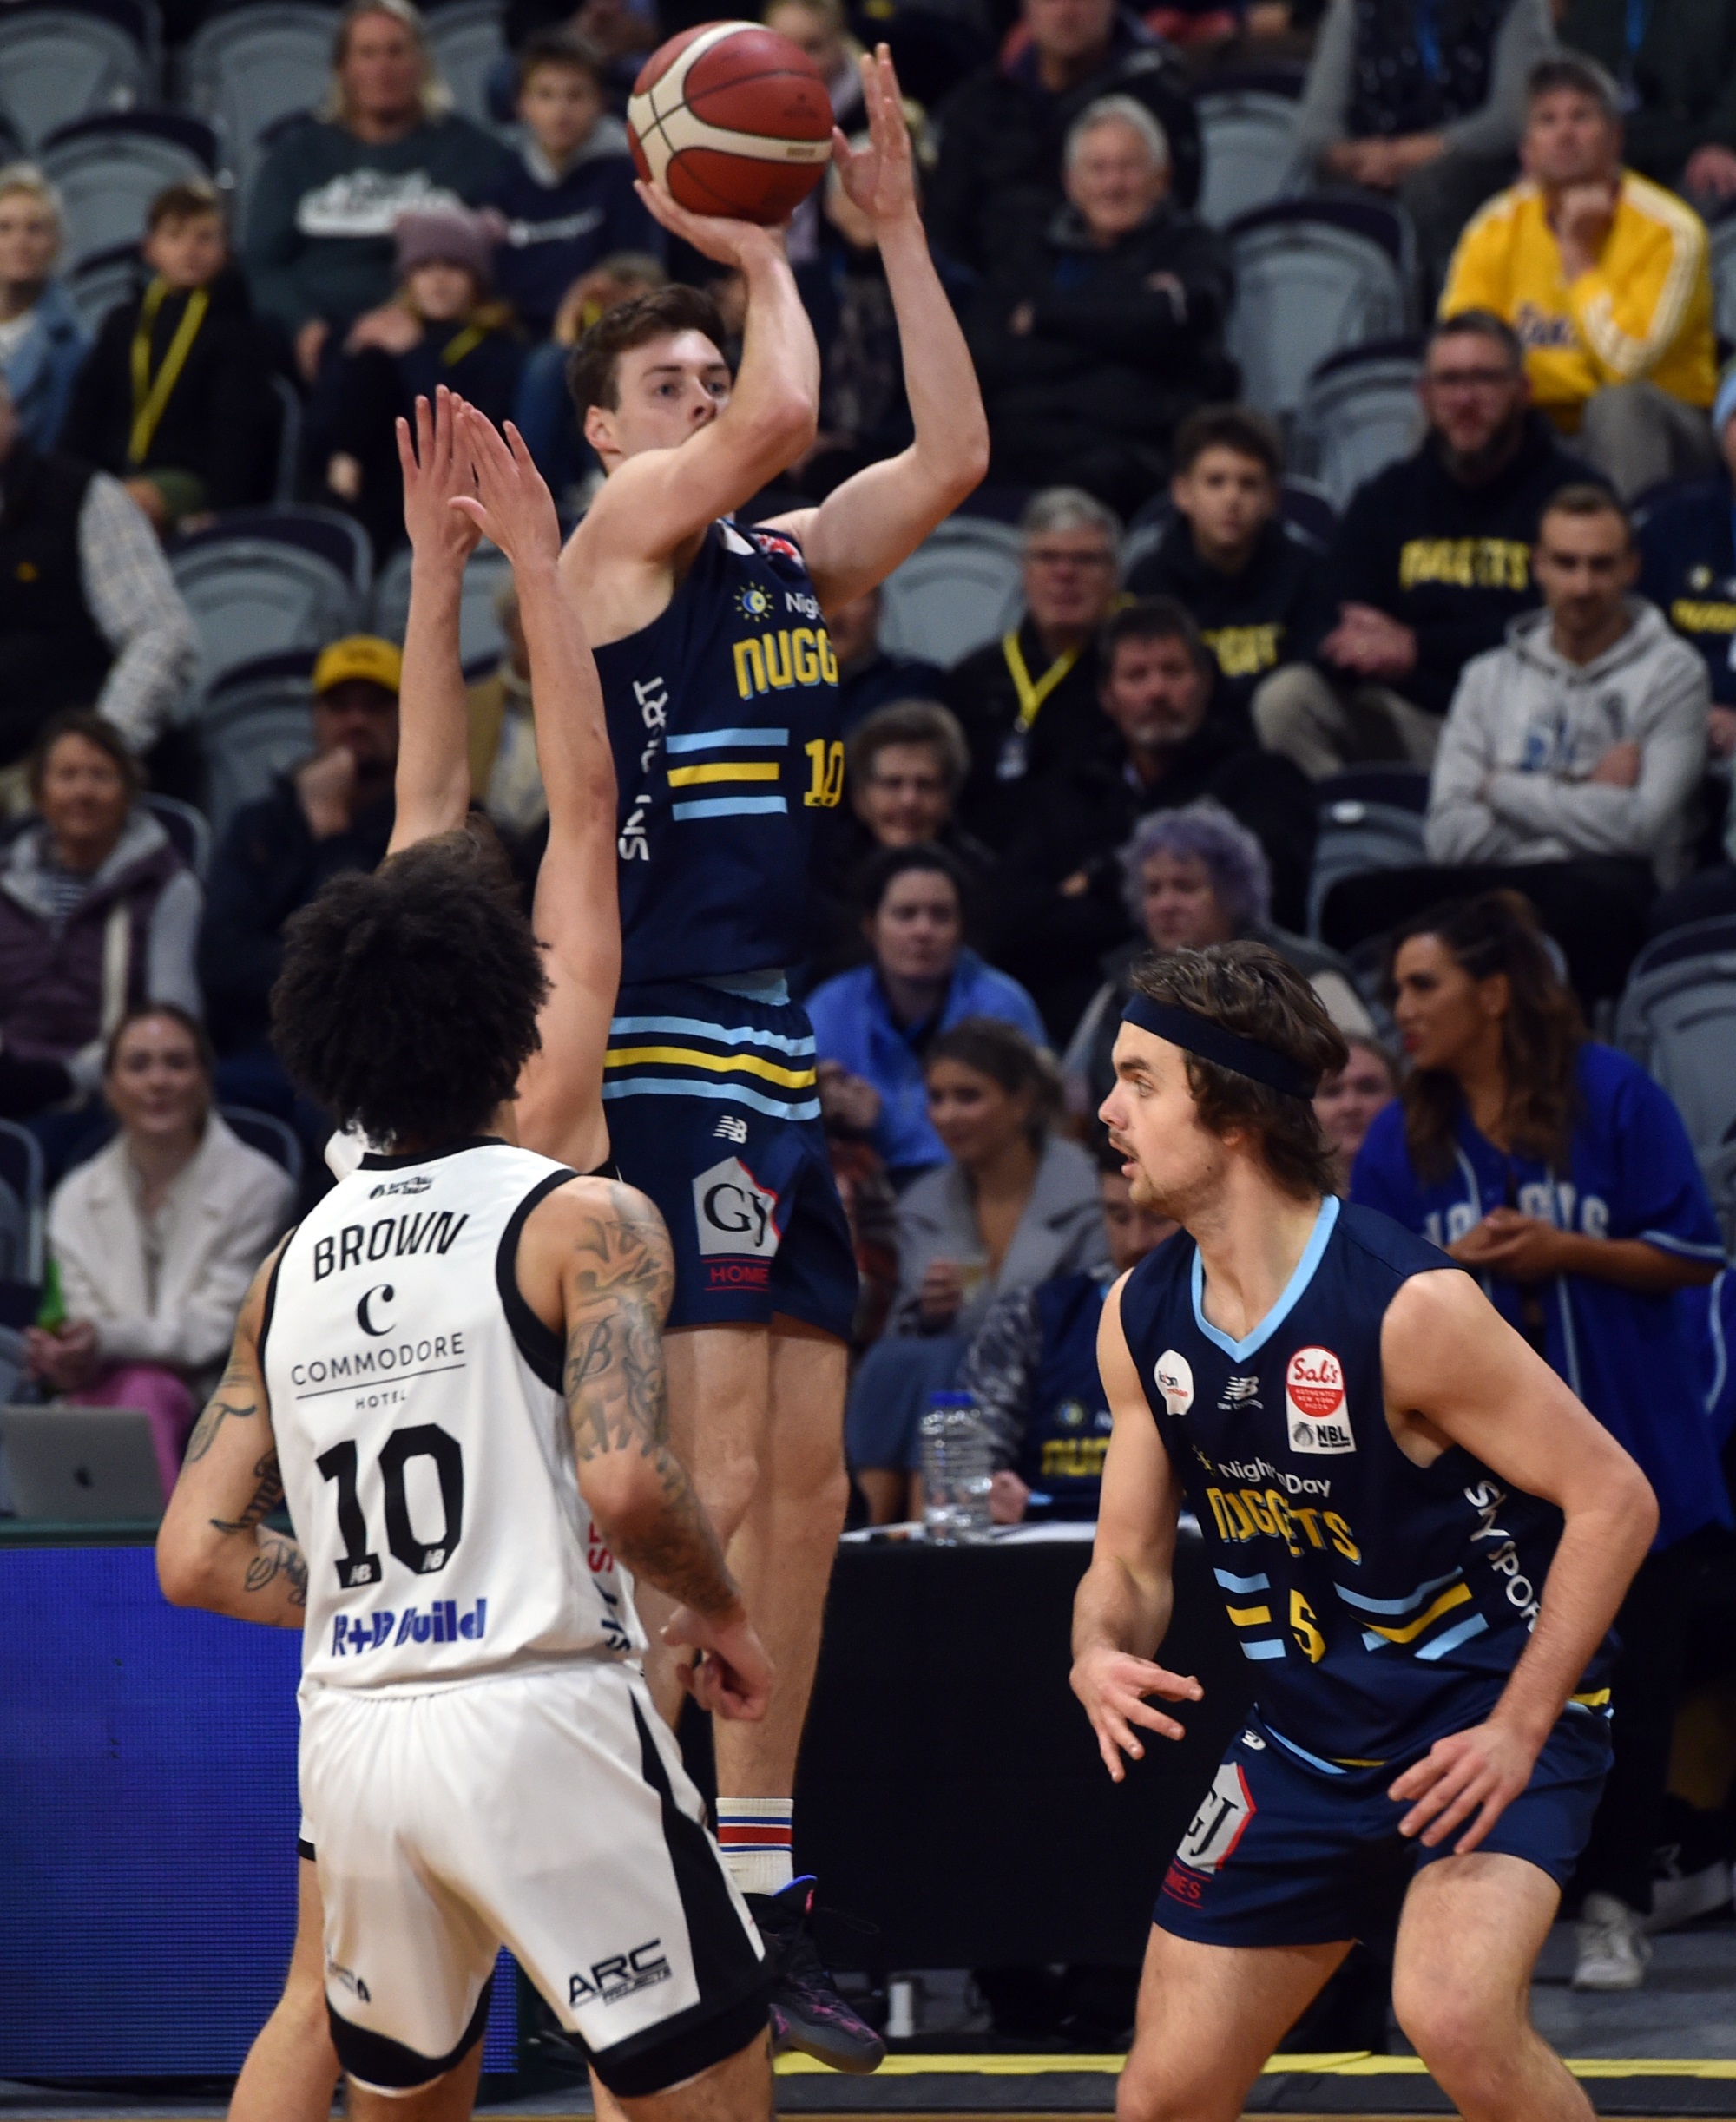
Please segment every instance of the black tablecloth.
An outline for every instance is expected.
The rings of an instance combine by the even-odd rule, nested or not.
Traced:
[[[1083,1541],[944,1549],[905,1543],[844,1546],[838,1555],[798,1787],[797,1860],[818,1875],[821,1944],[836,1967],[870,1970],[1070,1961],[1137,1965],[1165,1867],[1251,1697],[1250,1682],[1195,1538],[1178,1551],[1175,1618],[1162,1662],[1200,1679],[1206,1698],[1180,1712],[1188,1733],[1180,1744],[1155,1738],[1120,1787],[1110,1783],[1083,1712],[1069,1686],[1071,1599],[1091,1553]]]

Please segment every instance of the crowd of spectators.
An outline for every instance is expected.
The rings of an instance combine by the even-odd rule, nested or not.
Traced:
[[[1681,1507],[1634,1597],[1649,1724],[1598,1850],[1604,1979],[1637,1981],[1689,1542],[1730,1521],[1698,1376],[1713,1315],[1655,1260],[1720,1257],[1710,1205],[1662,1093],[1596,1042],[1648,934],[1736,908],[1736,368],[1720,380],[1706,220],[1736,199],[1736,3],[1611,0],[1335,0],[1125,10],[1110,0],[1018,0],[981,13],[772,0],[764,16],[816,59],[845,134],[861,125],[857,33],[894,43],[936,260],[971,345],[990,420],[991,471],[972,509],[1019,530],[1020,607],[1005,631],[945,667],[884,646],[878,592],[827,614],[849,744],[843,805],[822,822],[805,965],[826,1123],[864,1271],[848,1450],[869,1515],[902,1518],[919,1502],[916,1424],[930,1393],[963,1383],[990,1419],[997,1519],[1091,1515],[1107,1431],[1091,1342],[1108,1282],[1163,1238],[1092,1128],[1135,958],[1255,936],[1305,975],[1351,1047],[1317,1103],[1343,1186],[1465,1259]],[[523,433],[569,516],[597,472],[563,386],[569,348],[605,309],[672,278],[706,283],[739,332],[742,290],[661,230],[635,194],[622,111],[658,23],[621,0],[512,8],[487,125],[456,112],[411,0],[352,0],[340,16],[326,102],[277,133],[233,224],[227,188],[187,179],[149,203],[135,288],[88,333],[62,279],[62,203],[32,165],[0,168],[0,1110],[32,1127],[57,1187],[49,1225],[65,1308],[27,1341],[37,1390],[146,1409],[168,1478],[246,1277],[293,1210],[298,1180],[236,1138],[223,1106],[289,1122],[317,1187],[323,1117],[299,1107],[272,1048],[269,1004],[286,922],[332,875],[378,864],[391,832],[400,651],[366,633],[325,641],[312,673],[308,754],[226,821],[205,872],[154,788],[198,797],[172,726],[194,680],[199,636],[169,569],[177,537],[281,494],[285,403],[299,408],[296,497],[352,516],[382,566],[404,542],[393,420],[441,381]],[[1198,213],[1208,167],[1194,95],[1223,67],[1304,62],[1292,187],[1341,206],[1396,201],[1414,239],[1420,439],[1329,510],[1289,480],[1290,425],[1239,402],[1233,244]],[[788,248],[821,350],[819,437],[776,492],[812,500],[911,436],[886,281],[865,220],[830,181],[794,217]],[[527,879],[546,828],[525,644],[503,591],[498,662],[469,673],[472,786]],[[1322,801],[1369,787],[1393,777],[1419,822],[1415,861],[1315,886]],[[1609,1176],[1621,1159],[1675,1175],[1667,1201]],[[1648,1351],[1642,1373],[1608,1340],[1618,1314]]]

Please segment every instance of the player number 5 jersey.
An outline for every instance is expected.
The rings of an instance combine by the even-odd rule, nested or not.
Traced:
[[[517,1289],[515,1258],[524,1221],[537,1201],[575,1175],[547,1158],[490,1140],[419,1159],[371,1156],[324,1199],[290,1237],[272,1281],[260,1350],[289,1510],[309,1568],[303,1677],[309,1685],[422,1691],[500,1670],[591,1658],[626,1659],[644,1647],[627,1576],[602,1541],[579,1490],[562,1382],[562,1339],[532,1314]]]

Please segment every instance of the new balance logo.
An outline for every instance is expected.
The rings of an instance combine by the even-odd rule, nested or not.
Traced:
[[[1220,1408],[1227,1410],[1252,1403],[1258,1403],[1260,1381],[1257,1376],[1233,1376],[1226,1380],[1220,1403]]]
[[[748,1134],[748,1125],[745,1119],[733,1115],[727,1114],[720,1119],[714,1131],[715,1137],[727,1140],[739,1146],[746,1143]]]

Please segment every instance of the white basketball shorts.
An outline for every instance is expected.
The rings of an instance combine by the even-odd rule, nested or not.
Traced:
[[[306,1820],[317,1825],[317,1867],[323,1901],[326,1993],[335,2046],[346,2073],[384,2092],[413,2091],[454,2066],[483,2032],[491,1971],[503,1942],[614,2092],[630,2098],[661,2092],[738,2052],[767,2023],[766,1975],[759,1935],[703,1824],[702,1806],[637,1672],[620,1664],[585,1661],[409,1695],[318,1687],[304,1695],[299,1771]]]

